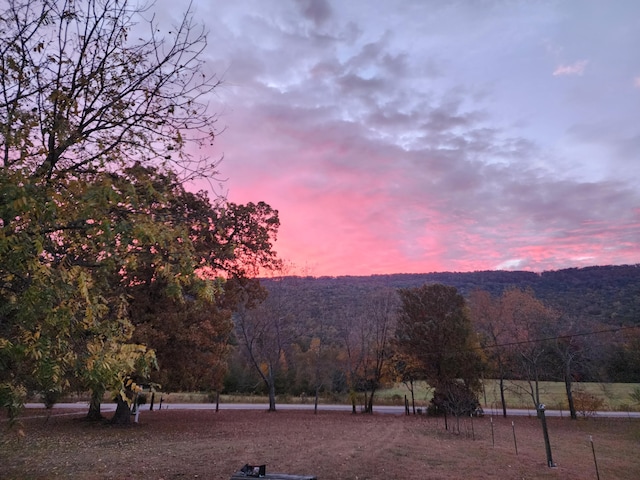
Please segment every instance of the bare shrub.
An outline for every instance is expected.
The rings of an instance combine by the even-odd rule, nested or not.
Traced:
[[[573,393],[573,395],[576,411],[584,418],[594,417],[598,410],[601,410],[604,404],[604,400],[598,396],[583,390],[578,390]]]

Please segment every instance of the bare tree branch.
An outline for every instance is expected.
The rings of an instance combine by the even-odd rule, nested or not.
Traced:
[[[25,168],[35,174],[47,177],[87,170],[120,168],[135,161],[166,165],[181,174],[183,180],[215,176],[218,161],[197,157],[189,146],[202,147],[210,145],[216,134],[216,115],[209,112],[209,96],[220,83],[220,79],[206,74],[201,56],[206,44],[206,30],[195,24],[190,5],[179,23],[165,32],[155,17],[145,19],[149,6],[138,6],[129,1],[103,0],[58,1],[8,0],[8,6],[1,14],[0,114],[4,168]]]

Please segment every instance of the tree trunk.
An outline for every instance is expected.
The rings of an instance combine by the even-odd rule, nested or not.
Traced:
[[[487,404],[487,396],[486,394],[485,379],[483,374],[482,379],[482,388],[484,403],[485,407]]]
[[[371,395],[370,395],[367,407],[366,409],[368,414],[369,413],[372,414],[373,412],[373,404],[375,389],[372,389]]]
[[[502,376],[501,376],[499,384],[501,401],[503,413],[503,417],[506,418],[507,416],[507,409],[506,405],[505,394],[504,377]]]
[[[275,412],[276,410],[275,388],[275,384],[272,369],[269,364],[268,376],[268,380],[267,385],[268,383],[269,406],[269,412]]]
[[[130,424],[131,420],[131,411],[128,403],[125,401],[118,394],[117,401],[117,407],[113,417],[111,418],[110,423],[117,425],[126,425]]]
[[[314,406],[314,414],[317,414],[318,412],[319,391],[320,388],[319,385],[316,385],[315,391]]]
[[[573,397],[572,390],[572,380],[569,363],[567,362],[565,365],[565,373],[564,377],[566,393],[570,412],[570,416],[572,420],[577,420],[577,415]]]
[[[414,416],[416,414],[415,397],[414,388],[414,384],[413,380],[410,380],[410,385],[411,399],[413,412]]]
[[[99,421],[105,419],[101,414],[101,403],[104,391],[98,390],[92,390],[88,413],[86,419],[93,421]]]

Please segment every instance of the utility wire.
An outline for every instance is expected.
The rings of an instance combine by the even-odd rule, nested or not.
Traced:
[[[624,330],[640,328],[640,325],[635,325],[631,326],[624,326],[608,329],[586,332],[548,337],[543,338],[504,343],[500,344],[489,345],[482,347],[476,347],[482,349],[498,348],[503,347],[545,342],[553,340],[566,339],[595,335],[606,333],[615,333]]]

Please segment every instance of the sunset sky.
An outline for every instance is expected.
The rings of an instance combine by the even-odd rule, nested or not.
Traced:
[[[357,275],[505,269],[540,271],[591,265],[640,263],[640,3],[636,0],[497,1],[375,0],[194,0],[196,19],[208,28],[207,67],[225,82],[211,99],[211,108],[219,113],[219,128],[224,129],[210,155],[225,157],[220,167],[223,191],[233,203],[265,201],[280,211],[281,228],[275,247],[281,257],[312,275]],[[176,1],[160,0],[155,6],[165,15],[175,10]]]

